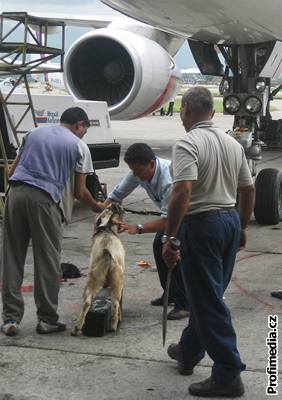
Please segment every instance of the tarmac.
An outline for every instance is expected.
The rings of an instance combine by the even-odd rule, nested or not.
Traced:
[[[32,290],[33,280],[33,262],[31,248],[27,255],[24,286],[25,313],[18,336],[9,338],[0,333],[0,400],[113,400],[180,400],[197,398],[188,394],[187,389],[191,383],[203,380],[210,376],[212,363],[209,357],[205,357],[195,369],[192,376],[186,377],[178,374],[175,361],[170,360],[166,353],[167,346],[172,342],[177,342],[187,320],[168,321],[166,347],[162,346],[162,308],[150,306],[150,300],[162,294],[152,252],[153,234],[135,235],[121,234],[126,253],[126,268],[123,299],[123,320],[117,332],[100,338],[83,336],[72,337],[69,332],[81,308],[81,298],[88,266],[93,228],[93,213],[88,208],[77,203],[74,210],[72,223],[64,229],[62,261],[76,264],[83,274],[82,278],[70,279],[61,283],[59,312],[61,320],[67,322],[67,331],[60,333],[41,336],[35,332],[36,316]],[[249,236],[246,249],[238,253],[232,280],[225,294],[226,302],[230,308],[238,339],[238,347],[247,368],[242,375],[246,391],[243,399],[266,399],[268,352],[266,342],[269,332],[268,315],[281,316],[282,301],[269,296],[271,291],[282,289],[282,222],[274,226],[259,226],[253,218],[249,227]],[[185,134],[178,115],[171,117],[150,116],[141,120],[124,122],[112,121],[113,135],[122,145],[120,168],[98,171],[101,182],[106,182],[109,192],[128,171],[122,157],[125,149],[133,142],[146,142],[154,148],[157,156],[170,159],[172,143]],[[157,211],[142,189],[138,189],[123,202],[125,207],[138,211]],[[265,150],[259,168],[272,167],[282,169],[282,150]],[[142,223],[155,216],[126,213],[125,220],[131,223]],[[214,121],[225,129],[232,128],[232,118],[216,114]],[[141,268],[136,264],[141,258],[149,264],[149,268]],[[278,382],[278,392],[282,393],[281,367]],[[275,111],[273,118],[282,118],[282,111]],[[282,332],[279,326],[277,333]]]

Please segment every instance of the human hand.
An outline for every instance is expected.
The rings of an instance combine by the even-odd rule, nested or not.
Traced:
[[[106,207],[105,202],[97,202],[97,205],[102,209],[100,210],[104,210]]]
[[[173,248],[173,247],[170,241],[165,242],[162,249],[162,255],[164,260],[168,267],[168,268],[173,269],[181,258],[180,254],[180,250],[178,249]]]
[[[103,205],[103,203],[97,202],[95,200],[95,203],[92,203],[92,211],[98,214],[99,214],[104,210]]]
[[[246,247],[247,237],[247,228],[243,229],[241,231],[240,243],[239,244],[238,251],[239,251],[245,248]]]
[[[119,233],[126,232],[129,234],[134,235],[137,233],[137,229],[136,225],[129,225],[122,222],[120,222],[119,227]]]

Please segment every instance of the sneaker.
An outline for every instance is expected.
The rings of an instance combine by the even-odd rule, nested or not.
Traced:
[[[193,374],[194,369],[190,367],[191,368],[187,368],[184,363],[183,357],[180,344],[177,344],[173,343],[171,344],[170,344],[167,350],[167,354],[168,354],[170,358],[177,361],[177,367],[179,374],[188,376]]]
[[[167,318],[169,320],[177,320],[189,317],[190,316],[190,312],[187,310],[182,310],[175,308],[174,308],[168,313]]]
[[[36,327],[36,332],[40,334],[47,334],[52,333],[65,331],[66,330],[66,326],[65,324],[60,322],[48,323],[41,320],[40,319]]]
[[[1,329],[4,334],[8,336],[14,336],[18,334],[19,329],[19,325],[16,321],[12,320],[6,320],[2,326]]]
[[[230,398],[239,397],[244,394],[244,385],[239,374],[232,382],[225,384],[219,384],[214,382],[211,377],[203,381],[198,383],[194,383],[189,386],[189,392],[191,395],[203,397],[226,397]]]

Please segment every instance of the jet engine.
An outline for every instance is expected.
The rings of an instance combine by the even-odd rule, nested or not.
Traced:
[[[75,98],[80,99],[99,101],[106,101],[108,105],[111,119],[126,120],[138,118],[146,115],[161,107],[162,105],[175,97],[179,80],[179,74],[176,66],[172,58],[165,49],[152,40],[132,32],[116,29],[105,28],[90,32],[79,38],[72,46],[66,55],[64,69],[64,77],[66,88]]]

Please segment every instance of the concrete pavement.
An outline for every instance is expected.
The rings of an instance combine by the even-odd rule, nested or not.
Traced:
[[[152,234],[130,236],[123,233],[122,238],[126,251],[126,272],[123,301],[123,321],[118,331],[101,338],[93,338],[84,336],[70,337],[70,329],[80,309],[85,277],[66,281],[61,284],[59,312],[62,320],[66,321],[68,329],[63,333],[48,335],[39,335],[35,332],[36,318],[32,290],[24,293],[26,309],[19,336],[10,338],[0,334],[0,400],[48,400],[89,400],[161,400],[179,400],[195,398],[187,394],[188,384],[207,378],[210,374],[211,362],[208,356],[197,366],[191,378],[178,375],[175,362],[169,359],[162,345],[161,322],[162,308],[150,306],[150,300],[162,294],[152,254]],[[282,223],[275,226],[259,226],[253,219],[249,228],[249,241],[246,249],[238,253],[233,279],[226,293],[226,301],[231,311],[238,338],[238,345],[243,360],[247,365],[247,371],[242,374],[246,390],[245,399],[263,400],[267,398],[265,391],[267,376],[265,372],[268,361],[268,350],[265,343],[269,330],[268,315],[277,315],[281,319],[282,301],[270,297],[270,292],[282,288]],[[156,148],[157,155],[170,158],[171,146],[184,132],[178,117],[160,117],[155,116],[136,121],[112,123],[114,135],[122,144],[122,151],[134,141],[144,141]],[[93,213],[87,208],[76,203],[72,224],[65,228],[64,235],[62,261],[75,263],[86,275],[89,258],[93,225]],[[124,202],[124,206],[137,210],[156,210],[142,189],[138,189]],[[122,160],[119,168],[99,172],[100,180],[107,183],[110,191],[128,170]],[[282,151],[266,151],[260,166],[282,168]],[[183,321],[168,321],[167,344],[178,341],[180,333],[187,321]],[[24,285],[33,284],[33,264],[31,251],[28,252]],[[141,223],[153,217],[127,213],[125,220],[132,223]],[[216,116],[216,122],[225,129],[231,125],[230,117]],[[142,258],[150,264],[148,269],[141,268],[136,264]],[[281,371],[278,390],[282,393]]]

